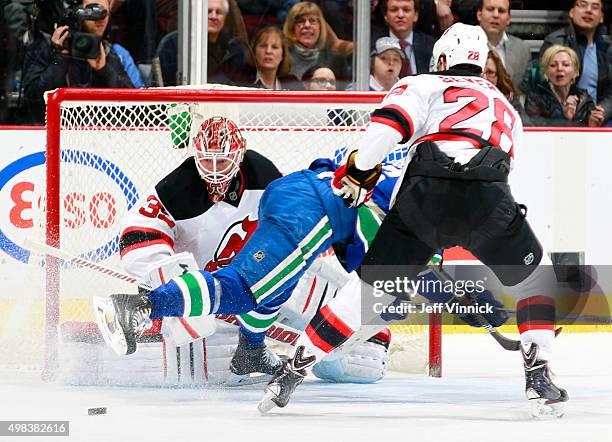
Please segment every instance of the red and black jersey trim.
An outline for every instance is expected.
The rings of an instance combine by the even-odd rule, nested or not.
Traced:
[[[352,335],[354,331],[330,310],[328,306],[323,306],[315,315],[306,329],[306,334],[314,345],[327,353],[332,351],[344,343]]]
[[[411,118],[406,111],[399,106],[395,105],[389,105],[382,108],[376,109],[372,114],[371,121],[377,123],[384,124],[394,129],[400,133],[403,139],[398,144],[405,144],[412,136],[414,132],[414,125]]]
[[[169,236],[162,232],[154,229],[133,227],[125,230],[121,235],[119,245],[120,254],[123,258],[124,254],[135,249],[146,247],[157,244],[162,244],[166,245],[172,249],[174,248],[174,242]]]
[[[556,314],[555,309],[555,302],[553,298],[545,296],[534,296],[521,300],[517,304],[517,322],[520,333],[530,330],[554,330]]]

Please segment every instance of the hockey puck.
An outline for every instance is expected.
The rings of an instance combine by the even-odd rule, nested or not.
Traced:
[[[107,412],[107,408],[105,407],[99,407],[95,408],[88,408],[88,415],[99,415],[106,414]]]

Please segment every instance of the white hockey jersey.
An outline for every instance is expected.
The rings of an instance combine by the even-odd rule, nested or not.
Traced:
[[[368,169],[381,162],[386,155],[399,144],[411,145],[421,137],[445,131],[466,131],[483,138],[513,156],[516,149],[520,149],[523,128],[520,116],[500,91],[489,81],[474,75],[460,75],[455,71],[447,71],[434,74],[426,74],[405,77],[395,84],[384,99],[381,107],[374,112],[369,126],[359,145],[359,153],[356,159],[356,166],[363,170]],[[449,135],[435,135],[430,139],[436,142],[442,151],[457,162],[465,164],[477,153],[480,146],[475,140]]]
[[[282,175],[268,159],[253,151],[247,151],[239,173],[232,182],[224,201],[214,203],[210,201],[206,187],[196,168],[193,158],[189,158],[157,184],[154,188],[144,195],[123,220],[120,241],[120,250],[122,265],[127,272],[140,279],[144,279],[150,266],[175,253],[187,251],[193,254],[199,267],[211,271],[217,270],[230,262],[250,237],[257,226],[258,207],[259,201],[267,184]]]

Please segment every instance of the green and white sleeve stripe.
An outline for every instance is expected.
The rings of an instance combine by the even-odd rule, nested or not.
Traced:
[[[210,300],[208,286],[204,276],[198,271],[186,273],[171,279],[176,283],[180,289],[184,300],[184,308],[183,317],[204,316],[210,314]]]
[[[366,206],[362,206],[357,209],[357,220],[356,233],[364,245],[365,252],[367,252],[382,222],[382,221],[371,209]]]
[[[306,236],[303,240],[299,242],[297,249],[290,254],[270,272],[260,280],[250,287],[257,303],[260,303],[277,289],[294,276],[304,267],[306,262],[319,247],[332,235],[332,232],[327,215],[321,219],[321,220]]]
[[[253,311],[246,313],[239,316],[240,321],[245,328],[253,333],[257,333],[266,332],[269,327],[273,324],[279,315],[278,311],[273,313],[267,314],[262,314]]]

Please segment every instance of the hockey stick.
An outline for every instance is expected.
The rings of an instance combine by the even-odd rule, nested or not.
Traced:
[[[130,275],[120,271],[94,262],[49,245],[33,240],[26,238],[24,242],[24,246],[29,249],[56,257],[73,264],[81,268],[86,268],[119,280],[137,285],[149,291],[153,289],[149,284],[139,283],[137,279]],[[293,347],[303,332],[286,325],[274,322],[268,331],[266,336],[273,341],[282,345]],[[216,319],[235,326],[239,326],[239,322],[231,317],[234,315],[220,315]]]
[[[27,248],[56,257],[82,268],[88,268],[97,272],[130,283],[137,284],[138,286],[151,291],[153,288],[143,283],[138,283],[137,279],[125,273],[72,254],[58,248],[48,245],[47,244],[26,238],[24,244]]]
[[[520,348],[520,341],[511,339],[506,337],[496,330],[484,316],[480,313],[471,313],[471,315],[478,323],[484,329],[505,349],[511,351],[518,351]],[[434,265],[427,266],[441,281],[453,281],[453,279],[443,270]],[[452,299],[465,306],[476,306],[475,302],[466,296],[454,296]]]

